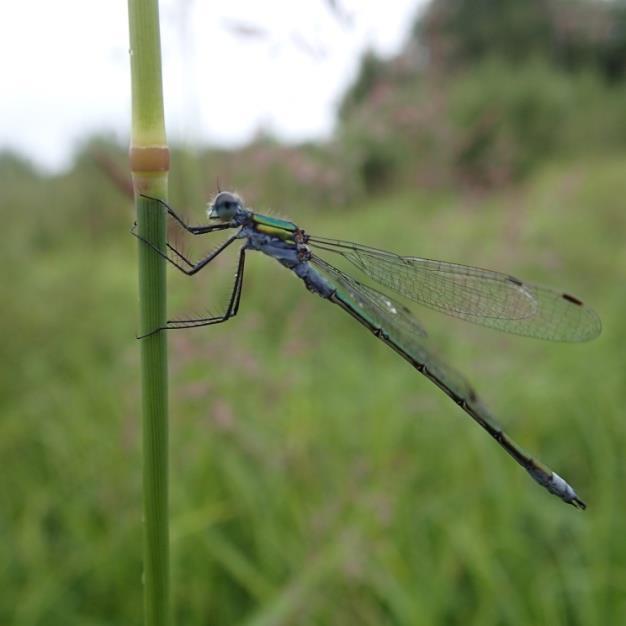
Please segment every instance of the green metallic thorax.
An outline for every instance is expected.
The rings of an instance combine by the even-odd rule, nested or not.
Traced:
[[[276,218],[255,213],[252,217],[255,228],[258,232],[277,237],[286,241],[293,241],[295,232],[297,231],[297,226],[292,222]]]

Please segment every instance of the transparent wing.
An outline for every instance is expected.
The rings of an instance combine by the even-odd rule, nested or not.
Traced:
[[[549,468],[531,457],[503,431],[467,380],[459,373],[439,358],[428,345],[426,333],[407,308],[380,292],[357,281],[313,254],[311,262],[336,290],[329,298],[365,326],[444,392],[492,437],[513,459],[523,467],[536,482],[569,504],[584,509],[586,505],[567,482]]]
[[[601,323],[596,313],[575,297],[552,289],[527,283],[503,273],[469,266],[417,257],[408,257],[345,241],[311,237],[309,243],[313,247],[340,255],[372,279],[415,302],[444,313],[470,322],[510,333],[543,339],[561,341],[585,341],[595,337],[601,332]]]
[[[461,374],[441,360],[429,345],[430,341],[427,337],[427,333],[408,308],[384,294],[358,281],[314,255],[311,262],[329,282],[338,288],[340,296],[351,306],[360,311],[373,327],[379,328],[396,344],[403,347],[406,352],[411,355],[416,363],[422,364],[446,386],[446,391],[451,391],[455,396],[470,399],[476,399],[476,395],[469,383]]]

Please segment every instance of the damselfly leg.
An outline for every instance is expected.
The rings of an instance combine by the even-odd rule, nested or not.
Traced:
[[[191,234],[198,235],[205,234],[222,230],[233,228],[232,224],[223,224],[203,225],[195,226],[189,225],[176,213],[172,207],[165,202],[163,200],[142,194],[139,195],[147,199],[158,203],[165,208],[168,214],[184,229]]]
[[[237,315],[240,303],[243,284],[243,279],[245,263],[245,248],[241,247],[239,255],[239,259],[233,287],[226,310],[222,315],[214,316],[187,317],[168,320],[165,326],[157,328],[150,332],[138,337],[140,339],[150,336],[162,330],[175,329],[192,328],[217,324],[225,322]],[[162,255],[169,259],[166,255]]]
[[[206,315],[194,317],[188,316],[167,321],[166,325],[155,329],[137,338],[141,339],[150,336],[162,330],[205,326],[222,323],[235,316],[238,312],[241,296],[245,263],[245,248],[241,247],[233,287],[225,312],[220,315]],[[150,241],[136,233],[136,224],[134,224],[131,233],[142,242],[168,261],[182,273],[188,276],[193,276],[205,267],[231,245],[237,238],[237,234],[230,237],[215,249],[196,262],[188,258],[187,254],[176,245],[167,240],[167,252],[160,249]],[[195,235],[201,235],[233,228],[231,224],[224,224],[193,226],[187,224],[171,207],[161,200],[147,196],[143,196],[158,203],[164,207],[171,218],[188,233]]]

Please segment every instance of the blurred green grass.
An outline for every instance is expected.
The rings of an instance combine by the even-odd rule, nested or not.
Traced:
[[[274,206],[312,232],[354,240],[407,253],[491,267],[571,291],[594,305],[603,319],[604,333],[595,343],[569,346],[508,337],[417,310],[447,359],[470,377],[512,436],[570,480],[590,507],[582,514],[543,492],[446,397],[336,308],[307,293],[301,284],[271,260],[250,254],[241,313],[231,324],[171,334],[171,502],[174,604],[177,624],[508,624],[621,624],[626,620],[625,427],[626,263],[625,158],[555,163],[538,171],[524,185],[483,198],[446,193],[389,192],[361,206],[323,211]],[[88,190],[69,193],[58,179],[48,190],[19,185],[19,171],[5,181],[3,265],[7,273],[1,317],[4,330],[1,392],[0,623],[20,626],[141,624],[141,507],[135,242],[126,232],[133,215],[126,200]],[[207,304],[228,288],[233,272],[223,265],[209,275]]]

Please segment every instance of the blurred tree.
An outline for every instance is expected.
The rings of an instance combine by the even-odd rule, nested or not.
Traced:
[[[598,1],[588,0],[458,0],[431,0],[424,12],[418,16],[408,42],[398,57],[386,62],[370,50],[364,55],[356,79],[345,95],[340,106],[340,116],[343,120],[357,106],[372,96],[382,82],[396,77],[405,80],[409,75],[417,76],[426,70],[441,77],[468,69],[484,60],[496,58],[500,61],[517,65],[540,58],[563,70],[576,72],[585,69],[597,69],[611,83],[623,79],[626,69],[626,0]]]
[[[351,110],[360,103],[367,99],[374,90],[377,84],[384,78],[388,71],[388,64],[378,57],[375,52],[368,50],[362,58],[357,76],[355,80],[345,95],[339,107],[339,114],[340,118],[344,118],[348,116]]]
[[[560,66],[569,70],[576,70],[582,67],[595,67],[611,82],[623,80],[626,69],[626,2],[619,0],[611,2],[569,1],[553,2],[552,16],[554,28],[554,43],[555,59]]]
[[[623,146],[624,75],[626,68],[626,1],[551,0],[432,0],[417,20],[408,41],[398,56],[386,61],[369,51],[364,57],[357,77],[340,105],[340,138],[365,191],[369,192],[397,183],[444,184],[461,181],[474,187],[501,185],[528,174],[536,164],[560,152],[590,151],[595,146]]]
[[[587,0],[500,0],[496,3],[489,0],[433,0],[414,26],[413,36],[425,50],[429,64],[438,71],[456,70],[491,57],[517,64],[522,63],[533,57],[542,57],[567,71],[595,66],[607,79],[616,80],[623,78],[626,61],[626,3],[622,0],[610,2]]]
[[[496,2],[489,0],[434,0],[415,24],[413,34],[427,50],[429,62],[438,68],[458,68],[480,60],[487,56],[495,56],[511,62],[521,62],[530,55],[545,54],[549,51],[552,38],[549,0],[500,0]]]

